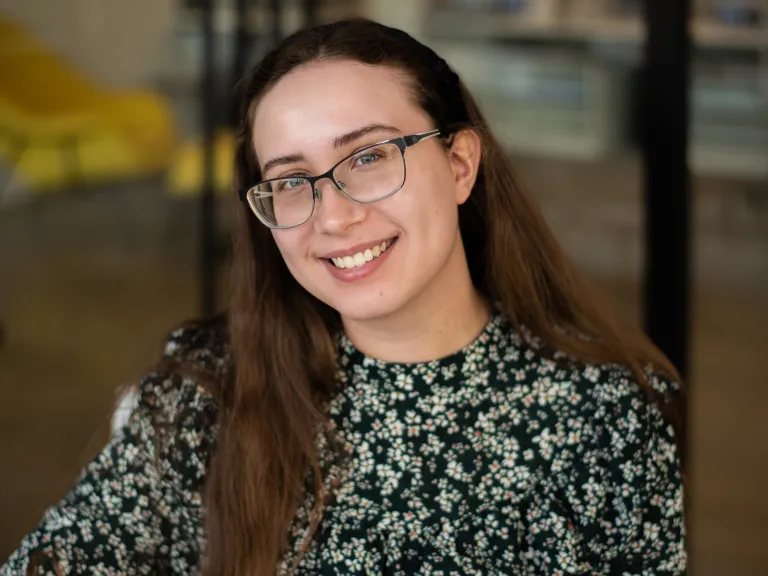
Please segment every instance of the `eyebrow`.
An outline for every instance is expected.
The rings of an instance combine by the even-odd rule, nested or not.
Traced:
[[[333,149],[339,149],[369,134],[377,132],[396,134],[400,134],[402,132],[395,127],[383,124],[370,124],[334,138],[333,143]],[[262,169],[262,175],[266,174],[270,169],[279,166],[305,161],[306,157],[302,154],[290,154],[272,159],[267,162]]]
[[[393,133],[400,134],[400,131],[396,128],[392,126],[380,124],[370,124],[359,129],[350,132],[334,139],[333,144],[334,149],[339,149],[371,133],[378,132]]]

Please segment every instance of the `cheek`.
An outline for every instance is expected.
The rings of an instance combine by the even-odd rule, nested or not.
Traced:
[[[272,231],[273,238],[284,260],[293,273],[296,267],[305,251],[303,247],[305,246],[304,238],[297,230]]]
[[[407,195],[407,206],[403,206],[399,212],[407,221],[412,223],[418,220],[423,225],[433,229],[443,227],[451,218],[457,207],[453,180],[442,171],[414,181]]]

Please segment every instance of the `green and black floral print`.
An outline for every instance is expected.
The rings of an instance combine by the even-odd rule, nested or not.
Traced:
[[[338,342],[338,393],[328,404],[329,425],[342,450],[343,458],[323,448],[323,464],[335,488],[320,526],[298,567],[299,575],[632,575],[685,574],[687,564],[681,477],[673,432],[654,405],[647,401],[628,371],[618,366],[587,366],[545,358],[531,337],[523,337],[498,313],[472,343],[457,353],[432,362],[413,364],[386,363],[365,356],[343,335]],[[202,494],[208,464],[215,447],[217,405],[211,396],[189,379],[151,374],[141,382],[137,402],[129,421],[85,470],[76,486],[62,502],[47,511],[37,529],[27,536],[0,572],[2,576],[25,574],[30,557],[54,558],[64,574],[199,574],[205,542]],[[172,333],[165,352],[168,357],[200,362],[214,370],[224,363],[227,339],[217,330],[189,328]],[[312,498],[309,493],[289,533],[290,548],[279,570],[291,567],[304,537]],[[654,377],[653,386],[668,398],[677,392],[676,384]],[[48,574],[55,574],[50,560],[42,562]]]

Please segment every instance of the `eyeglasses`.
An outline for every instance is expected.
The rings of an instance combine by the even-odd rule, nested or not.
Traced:
[[[370,204],[384,199],[398,192],[404,186],[406,175],[405,150],[424,140],[441,135],[439,129],[427,132],[405,136],[366,146],[345,157],[325,173],[317,176],[299,175],[266,180],[240,192],[240,199],[247,202],[259,220],[271,229],[285,229],[298,226],[308,221],[314,212],[316,202],[321,196],[317,188],[317,182],[326,178],[330,179],[338,191],[351,200],[361,204]]]

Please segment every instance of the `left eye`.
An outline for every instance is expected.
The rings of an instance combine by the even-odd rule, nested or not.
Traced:
[[[365,152],[356,157],[354,163],[357,165],[367,165],[373,163],[381,157],[377,152]]]

